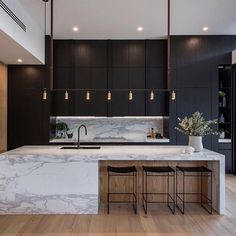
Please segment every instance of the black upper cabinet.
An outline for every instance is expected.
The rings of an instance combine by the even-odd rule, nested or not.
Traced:
[[[145,115],[145,92],[141,93],[139,92],[135,94],[135,91],[132,92],[135,97],[132,101],[129,101],[128,96],[129,90],[136,89],[145,89],[145,45],[146,45],[144,40],[115,40],[109,42],[109,69],[108,84],[108,88],[113,89],[123,89],[124,91],[113,92],[112,100],[108,104],[109,107],[108,112],[108,116],[125,116],[132,115],[141,116]]]
[[[147,40],[146,43],[146,62],[148,67],[162,67],[166,68],[167,64],[167,40]]]
[[[129,113],[128,93],[125,91],[113,91],[112,94],[112,100],[108,101],[108,116],[127,116]]]
[[[106,95],[105,91],[93,91],[97,89],[106,90],[107,88],[107,41],[103,40],[88,40],[84,41],[74,41],[74,51],[73,55],[74,61],[74,88],[79,89],[86,89],[90,90],[90,94],[91,98],[88,102],[86,99],[86,91],[76,91],[74,98],[74,111],[75,115],[79,115],[84,116],[88,115],[99,116],[107,116],[107,108]]]
[[[145,67],[145,61],[146,63],[145,54],[145,41],[143,40],[133,40],[129,41],[129,49],[128,53],[129,59],[129,67]]]
[[[129,87],[127,88],[134,89],[144,89],[145,87],[145,67],[137,67],[133,68],[129,68]]]
[[[151,90],[146,93],[146,116],[168,116],[169,114],[168,103],[169,105],[169,96],[168,92],[158,91],[158,89],[167,89],[167,82],[166,84],[167,76],[166,70],[167,64],[167,40],[147,40],[146,45],[146,88]],[[154,100],[150,101],[150,93],[152,89],[154,89]]]
[[[74,66],[77,67],[107,67],[107,41],[103,40],[81,40],[77,41],[74,41],[73,49]]]
[[[51,93],[52,108],[52,112],[54,116],[73,116],[74,114],[74,98],[73,93],[69,93],[69,99],[67,100],[65,100],[65,92],[63,91],[55,91]]]
[[[54,58],[53,56],[54,62],[54,67],[71,67],[72,65],[72,47],[73,41],[71,40],[54,40],[54,44],[53,42],[54,48]]]
[[[90,62],[91,67],[107,67],[107,59],[108,55],[107,42],[106,40],[95,40],[97,41],[92,41],[91,61]]]
[[[111,89],[125,89],[129,88],[129,70],[126,66],[126,68],[110,68],[109,70],[108,87]]]
[[[109,42],[109,67],[128,67],[129,65],[129,41],[125,40],[113,40]]]
[[[164,112],[165,103],[163,103],[163,96],[156,100],[149,106],[149,101],[144,91],[136,91],[136,89],[146,89],[144,88],[156,89],[165,88],[166,74],[166,40],[99,40],[55,40],[54,45],[55,52],[54,55],[54,88],[59,89],[84,89],[85,91],[78,90],[72,93],[68,102],[64,100],[64,90],[53,95],[53,115],[66,115],[123,116],[134,115],[138,116],[151,115],[161,115],[166,114],[166,109]],[[106,98],[107,89],[112,90],[112,100],[108,102]],[[85,101],[86,90],[90,90],[91,97],[91,101]],[[128,99],[129,90],[132,90],[134,98],[131,102]],[[115,91],[120,89],[124,91]]]
[[[107,109],[106,92],[102,91],[90,91],[90,100],[86,100],[86,91],[78,91],[74,93],[74,115],[79,116],[89,116],[93,115],[100,116],[107,116]]]
[[[91,43],[88,41],[74,41],[73,48],[73,59],[75,68],[78,67],[88,67],[90,66],[91,56]]]
[[[55,89],[69,89],[74,88],[74,83],[73,78],[72,67],[58,67],[54,68],[54,78],[53,85]]]

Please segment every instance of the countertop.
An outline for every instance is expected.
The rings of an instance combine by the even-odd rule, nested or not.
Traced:
[[[71,150],[59,149],[63,146],[55,145],[48,145],[46,146],[24,146],[11,151],[0,154],[0,171],[1,175],[0,182],[0,214],[97,214],[99,207],[99,194],[100,184],[99,179],[100,174],[99,169],[100,161],[106,160],[123,161],[139,161],[164,161],[177,163],[181,161],[186,162],[190,165],[195,161],[206,161],[208,166],[213,172],[213,208],[217,210],[220,214],[224,214],[225,190],[224,182],[225,160],[223,155],[205,149],[201,153],[185,154],[181,153],[187,146],[176,146],[130,145],[101,146],[101,149],[94,150],[88,149]]]
[[[183,150],[187,147],[185,146],[176,146],[170,145],[166,146],[156,146],[150,145],[143,146],[139,145],[135,146],[136,145],[128,146],[130,145],[122,146],[101,146],[101,149],[81,149],[77,150],[65,149],[59,149],[63,146],[55,145],[47,145],[43,146],[24,146],[4,153],[0,154],[0,161],[4,156],[13,157],[30,157],[37,156],[54,158],[52,157],[61,158],[76,158],[80,160],[98,161],[99,160],[220,160],[224,159],[224,155],[205,149],[201,152],[196,152],[192,154],[183,154]]]

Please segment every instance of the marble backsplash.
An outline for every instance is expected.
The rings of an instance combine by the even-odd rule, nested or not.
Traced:
[[[51,136],[51,142],[60,141],[65,142],[70,141],[72,142],[77,140],[78,136],[78,127],[83,124],[87,127],[88,132],[86,137],[84,130],[82,128],[80,135],[80,140],[86,142],[145,142],[147,139],[147,135],[151,130],[153,128],[155,132],[162,134],[165,138],[168,137],[168,117],[51,117],[51,122],[58,125],[50,125],[55,129]],[[56,127],[62,122],[65,123],[69,130],[65,131],[58,131]]]

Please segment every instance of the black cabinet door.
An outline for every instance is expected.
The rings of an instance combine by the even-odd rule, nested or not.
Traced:
[[[128,100],[128,95],[127,98],[129,106],[129,111],[128,115],[131,116],[145,116],[145,92],[141,91],[133,91],[133,98],[132,100]]]
[[[123,91],[113,91],[112,94],[112,98],[109,102],[108,100],[108,116],[127,116],[129,113],[128,93],[129,92]]]
[[[107,116],[107,103],[105,98],[106,94],[105,90],[107,89],[107,40],[81,40],[79,41],[74,41],[73,46],[73,88],[78,89],[78,91],[74,92],[73,110],[75,115],[88,116]],[[87,89],[90,93],[90,101],[86,100],[86,95]],[[102,90],[100,91],[94,91],[96,90]]]
[[[44,66],[9,66],[8,69],[8,139],[8,149],[12,149],[23,145],[38,144],[47,144],[49,140],[49,100],[42,100],[42,92],[44,87],[47,87],[48,69]]]
[[[170,100],[169,92],[163,91],[153,91],[154,93],[154,99],[152,100],[151,101],[150,96],[151,90],[147,92],[146,93],[146,115],[149,116],[169,116],[169,98]]]
[[[78,41],[74,41],[73,48],[73,54],[74,66],[77,67],[107,67],[107,52],[108,54],[107,47],[107,41],[105,40],[80,40]]]
[[[54,68],[54,76],[53,85],[55,89],[70,89],[74,87],[74,82],[72,70],[72,67],[58,67]]]
[[[107,72],[106,68],[100,67],[91,67],[93,68],[85,67],[76,67],[75,70],[75,88],[84,90],[75,92],[74,101],[74,107],[75,115],[96,116],[107,116],[107,103],[106,99],[107,79]],[[88,102],[86,99],[86,94],[87,90],[90,94],[90,99]]]
[[[146,88],[150,90],[146,94],[146,116],[169,116],[169,93],[165,91],[158,91],[158,89],[167,89],[167,84],[166,80],[167,76],[166,70],[167,64],[167,40],[147,40],[146,43]],[[150,100],[150,94],[153,89],[154,91],[154,100]]]
[[[72,40],[54,40],[54,44],[53,42],[54,48],[54,67],[71,67],[72,65]]]
[[[65,91],[54,91],[53,93],[52,91],[51,97],[52,115],[55,116],[73,116],[74,114],[74,98],[73,93],[69,92],[69,99],[67,100],[65,100]]]
[[[91,43],[88,41],[82,40],[78,40],[80,41],[74,41],[73,48],[73,63],[75,67],[90,67],[91,61]]]
[[[129,67],[143,67],[145,68],[146,59],[145,58],[145,41],[143,40],[130,40],[129,43],[129,47],[128,56],[129,56],[128,60],[129,64]]]
[[[111,116],[145,116],[145,92],[136,91],[136,89],[145,89],[145,45],[146,45],[144,40],[116,40],[109,42],[109,67],[108,88],[117,90],[121,89],[123,91],[113,91],[112,96],[112,100],[108,104],[108,115]],[[129,91],[131,90],[133,94],[133,99],[131,102],[129,99]]]
[[[112,100],[108,102],[108,116],[126,116],[129,114],[128,95],[128,91],[116,91],[112,90]],[[108,88],[111,89],[117,89],[117,90],[122,89],[126,90],[129,86],[129,71],[128,67],[117,67],[115,68],[110,68],[110,70],[108,82]]]
[[[113,40],[109,42],[109,66],[112,67],[128,67],[129,65],[129,41],[127,40]]]
[[[106,40],[93,40],[91,43],[91,51],[90,58],[91,56],[90,62],[90,66],[93,67],[107,67],[107,57],[108,53],[107,42]]]

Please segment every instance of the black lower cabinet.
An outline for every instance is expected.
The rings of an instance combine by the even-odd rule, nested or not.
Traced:
[[[233,171],[233,160],[232,151],[232,147],[231,143],[219,143],[219,147],[218,152],[224,155],[225,155],[225,169],[226,173],[232,173]]]

